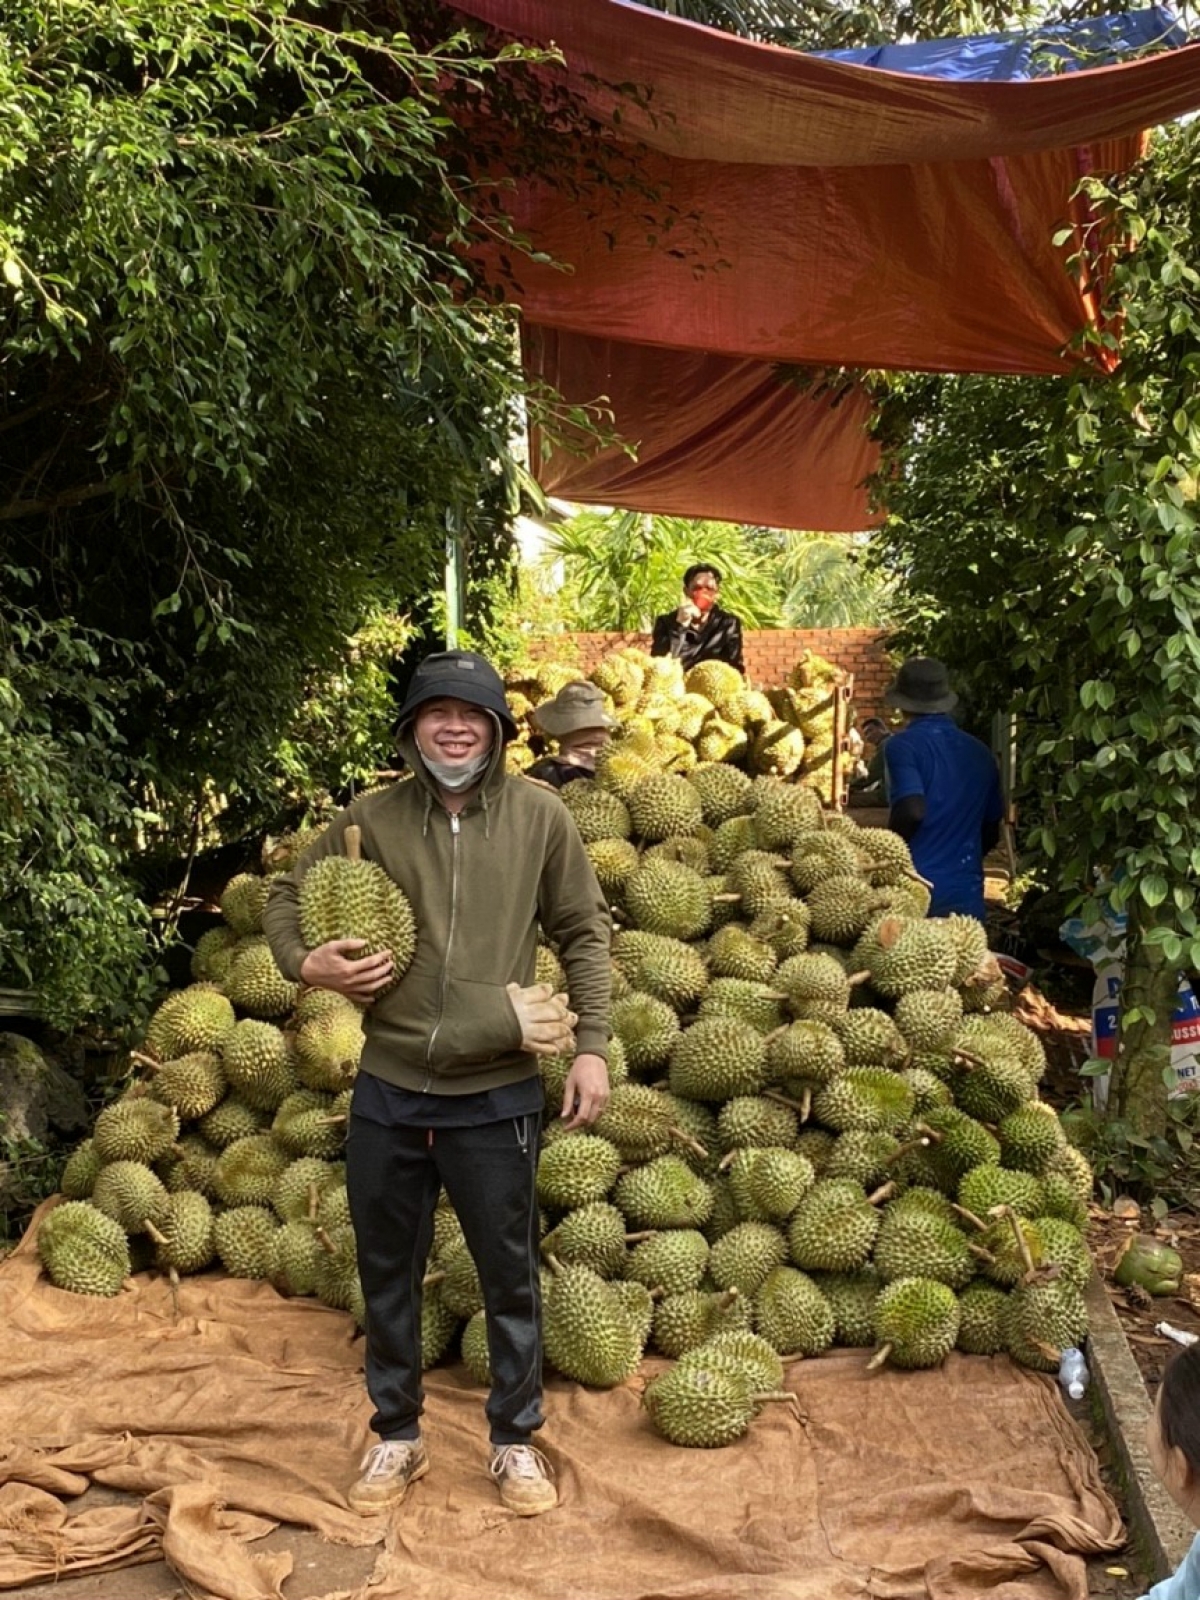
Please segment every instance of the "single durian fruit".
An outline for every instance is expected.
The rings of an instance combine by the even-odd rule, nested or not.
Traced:
[[[294,1092],[298,1085],[292,1052],[287,1039],[278,1027],[267,1021],[248,1018],[238,1022],[224,1043],[221,1060],[225,1074],[236,1095],[244,1102],[262,1111],[273,1112],[288,1094]]]
[[[876,1008],[864,1005],[855,1007],[831,1020],[829,1024],[841,1042],[847,1067],[899,1067],[907,1062],[909,1051],[907,1043],[888,1014]]]
[[[846,1179],[819,1179],[801,1200],[788,1225],[788,1244],[792,1263],[805,1271],[818,1270],[846,1273],[862,1267],[870,1255],[880,1224],[880,1215],[860,1186]]]
[[[236,1094],[229,1094],[210,1112],[205,1114],[197,1123],[197,1131],[209,1145],[222,1149],[237,1140],[262,1131],[269,1126],[270,1113],[250,1105]]]
[[[914,1095],[909,1085],[899,1074],[882,1067],[848,1066],[844,1071],[816,1090],[812,1109],[818,1121],[838,1133],[854,1129],[895,1133],[912,1117]]]
[[[301,937],[309,950],[332,940],[362,940],[361,958],[387,950],[393,958],[393,974],[385,992],[399,982],[411,964],[416,949],[417,929],[411,906],[401,890],[376,863],[361,858],[361,829],[351,824],[344,833],[345,855],[327,856],[311,865],[300,885],[299,910]]]
[[[634,989],[664,1001],[679,1012],[697,1003],[708,987],[710,976],[701,952],[681,941],[639,930],[622,930],[614,936],[612,950],[614,960],[623,971]]]
[[[608,1104],[593,1126],[594,1132],[614,1144],[626,1163],[646,1161],[667,1153],[676,1141],[690,1143],[690,1136],[674,1122],[676,1099],[646,1085],[618,1084],[611,1089]]]
[[[102,1162],[131,1161],[148,1165],[167,1153],[175,1143],[180,1131],[179,1118],[173,1108],[149,1097],[123,1099],[107,1106],[98,1114],[93,1130],[94,1150]]]
[[[1040,1279],[1030,1283],[1017,1285],[1007,1296],[1002,1315],[1002,1328],[1007,1352],[1020,1364],[1042,1371],[1057,1370],[1062,1350],[1080,1344],[1087,1330],[1087,1312],[1081,1290],[1064,1276],[1056,1279]]]
[[[939,1365],[954,1347],[958,1335],[960,1315],[958,1301],[953,1291],[943,1283],[919,1277],[897,1279],[885,1287],[877,1298],[874,1315],[874,1331],[879,1348],[869,1364],[872,1369],[890,1361],[892,1365],[907,1369],[924,1369]]]
[[[810,915],[811,936],[820,942],[846,947],[854,945],[884,903],[883,894],[862,878],[848,874],[835,874],[819,883],[805,899]]]
[[[58,1205],[40,1220],[37,1233],[37,1247],[40,1260],[52,1284],[73,1293],[109,1297],[117,1295],[131,1272],[131,1259],[126,1235],[120,1223],[85,1200],[68,1200]]]
[[[541,1204],[571,1211],[586,1204],[605,1200],[622,1166],[621,1154],[608,1140],[589,1133],[570,1133],[544,1146],[539,1156],[537,1174],[537,1195]]]
[[[197,1051],[219,1051],[225,1038],[235,1025],[236,1015],[229,998],[212,984],[198,983],[168,995],[150,1019],[145,1036],[145,1049],[159,1060],[166,1061]]]
[[[883,1284],[874,1268],[868,1265],[854,1273],[822,1273],[814,1280],[832,1310],[834,1318],[834,1343],[842,1347],[861,1348],[873,1346],[875,1342],[874,1323],[875,1304]]]
[[[193,1191],[183,1190],[169,1195],[168,1208],[164,1218],[151,1234],[155,1244],[155,1261],[158,1266],[183,1275],[199,1272],[211,1264],[215,1257],[214,1217],[211,1205],[203,1195]]]
[[[708,1267],[710,1247],[703,1234],[693,1229],[681,1228],[661,1231],[636,1244],[625,1260],[625,1274],[627,1278],[668,1295],[698,1288]]]
[[[632,830],[632,824],[629,810],[623,799],[599,785],[594,779],[578,778],[561,788],[561,798],[570,813],[585,844],[610,839],[629,840]]]
[[[1092,1273],[1092,1259],[1084,1238],[1079,1230],[1063,1219],[1049,1216],[1037,1216],[1033,1221],[1041,1237],[1044,1264],[1058,1266],[1062,1277],[1083,1291]]]
[[[756,1094],[767,1083],[768,1073],[765,1040],[756,1028],[735,1018],[716,1016],[699,1020],[681,1034],[671,1051],[668,1080],[672,1092],[685,1098],[709,1102],[721,1102],[733,1097]]]
[[[694,833],[704,820],[700,796],[684,777],[671,773],[654,773],[643,778],[633,787],[627,801],[634,835],[645,842],[650,843],[675,836],[686,837]]]
[[[694,939],[708,930],[711,913],[710,899],[701,874],[682,862],[644,856],[639,866],[624,884],[623,903],[628,916],[635,928],[681,940]]]
[[[60,1192],[69,1200],[81,1201],[90,1198],[97,1177],[103,1164],[91,1137],[81,1142],[67,1159],[59,1183]]]
[[[227,975],[231,953],[239,938],[237,931],[228,926],[211,927],[199,936],[194,949],[190,964],[191,974],[194,980],[220,986]]]
[[[93,1205],[117,1222],[129,1234],[148,1232],[148,1224],[159,1226],[165,1218],[169,1207],[169,1194],[157,1175],[141,1163],[130,1160],[118,1160],[105,1165],[97,1176],[91,1199]]]
[[[915,872],[910,849],[904,840],[890,829],[874,827],[858,827],[855,843],[863,859],[860,869],[877,885],[889,885],[913,878]]]
[[[1003,1119],[998,1128],[1002,1165],[1040,1174],[1046,1170],[1066,1141],[1056,1114],[1051,1107],[1035,1102],[1022,1107]]]
[[[619,899],[629,878],[636,869],[641,858],[636,846],[626,839],[604,838],[585,845],[585,849],[602,890],[609,899]],[[575,785],[567,785],[568,790]]]
[[[962,999],[956,990],[947,987],[935,989],[919,988],[908,992],[898,1000],[894,1014],[895,1024],[913,1051],[936,1053],[951,1049],[962,1020]]]
[[[594,1201],[569,1211],[546,1236],[542,1243],[543,1250],[565,1265],[583,1265],[607,1279],[619,1276],[626,1262],[626,1220],[616,1207],[605,1201]]]
[[[963,1288],[976,1273],[977,1260],[964,1233],[953,1223],[911,1207],[895,1211],[885,1207],[874,1246],[872,1260],[881,1277],[888,1283],[905,1278],[925,1278],[945,1283],[953,1289]]]
[[[674,1358],[712,1338],[715,1334],[728,1329],[750,1329],[753,1315],[752,1303],[734,1289],[717,1293],[696,1289],[666,1295],[655,1307],[651,1337],[654,1345],[662,1355]]]
[[[710,1185],[678,1156],[669,1154],[658,1157],[642,1166],[624,1171],[616,1181],[613,1193],[614,1201],[634,1229],[700,1228],[712,1213],[713,1193]]]
[[[560,1373],[592,1388],[615,1388],[634,1374],[641,1359],[643,1349],[637,1326],[611,1285],[584,1266],[563,1266],[554,1272],[542,1309],[546,1358]]]
[[[642,1398],[656,1430],[675,1446],[691,1448],[720,1448],[744,1436],[759,1407],[753,1383],[744,1371],[733,1370],[719,1362],[680,1364],[650,1381]]]
[[[322,1252],[315,1223],[300,1216],[284,1221],[273,1236],[271,1243],[271,1263],[268,1275],[271,1282],[280,1293],[293,1296],[315,1295],[317,1291],[317,1264]]]
[[[330,1159],[338,1156],[344,1146],[346,1121],[336,1113],[334,1097],[312,1090],[301,1089],[286,1096],[277,1109],[271,1127],[271,1136],[279,1147],[291,1157],[311,1157]]]
[[[627,995],[612,1001],[611,1022],[614,1035],[622,1041],[629,1070],[635,1074],[649,1074],[665,1066],[681,1030],[677,1011],[664,1001],[632,989]]]
[[[273,1214],[261,1206],[245,1205],[232,1208],[216,1215],[213,1226],[216,1251],[225,1269],[231,1276],[252,1279],[265,1279],[270,1276],[273,1263],[273,1242],[279,1226]]]
[[[990,1162],[972,1168],[962,1176],[958,1186],[958,1203],[977,1218],[984,1219],[995,1206],[1009,1206],[1021,1216],[1034,1217],[1039,1215],[1043,1207],[1044,1191],[1042,1182],[1030,1173],[1001,1167]]]
[[[765,1037],[786,1026],[787,1020],[781,1006],[781,995],[768,985],[751,980],[717,976],[710,984],[699,1006],[698,1017],[703,1020],[713,1017],[730,1017],[747,1023]]]
[[[745,852],[759,848],[752,816],[739,814],[716,826],[709,847],[710,865],[714,873],[727,873],[736,860]]]
[[[239,937],[262,933],[262,918],[270,887],[270,879],[257,874],[241,873],[230,880],[220,898],[220,912],[230,927]]]
[[[345,1165],[313,1157],[297,1157],[284,1168],[271,1193],[271,1205],[282,1222],[305,1220],[315,1223],[321,1197],[326,1190],[345,1181]]]
[[[787,872],[787,859],[759,849],[747,849],[738,854],[727,869],[729,892],[737,895],[742,916],[753,919],[775,913],[781,914],[793,903]]]
[[[707,950],[708,964],[714,978],[726,977],[768,984],[778,963],[778,957],[772,946],[765,941],[754,938],[748,929],[738,924],[732,923],[718,929],[710,938]]]
[[[821,809],[819,801],[812,791],[792,784],[780,783],[765,785],[759,790],[758,802],[754,809],[755,833],[763,849],[791,854],[800,839],[821,828]]]
[[[153,1099],[176,1110],[184,1121],[196,1121],[220,1103],[228,1089],[228,1082],[217,1053],[202,1051],[192,1053],[162,1064],[154,1071],[149,1091]]]
[[[289,1157],[269,1135],[260,1134],[237,1140],[223,1150],[217,1160],[213,1181],[217,1196],[228,1207],[269,1206],[277,1184],[289,1163]]]
[[[798,1020],[807,1019],[830,1023],[846,1012],[849,1006],[851,987],[846,971],[840,963],[826,953],[805,952],[783,960],[773,976],[772,983],[786,994],[793,1014]]]
[[[717,1288],[723,1290],[735,1288],[748,1297],[754,1296],[770,1272],[785,1261],[787,1254],[787,1243],[779,1229],[765,1222],[746,1221],[737,1225],[712,1245],[709,1262],[709,1275]]]
[[[894,1135],[883,1131],[864,1129],[849,1129],[838,1136],[822,1166],[822,1175],[831,1178],[848,1178],[868,1189],[888,1182],[892,1178],[894,1161],[901,1143]]]
[[[818,828],[801,834],[794,840],[791,873],[794,884],[801,894],[809,894],[822,882],[835,875],[854,875],[860,871],[862,857],[854,838],[840,833],[828,833]]]
[[[312,1018],[299,1027],[294,1034],[295,1072],[302,1086],[313,1090],[336,1092],[352,1082],[356,1075],[364,1041],[361,1015],[356,1007],[345,1001],[343,1009],[331,1015]]]
[[[321,1250],[316,1263],[316,1292],[323,1304],[349,1312],[358,1319],[364,1307],[363,1294],[358,1272],[355,1238],[352,1226],[347,1223],[318,1226],[317,1235]],[[426,1325],[426,1307],[435,1296],[435,1291],[426,1288],[422,1298],[422,1343],[424,1356]]]
[[[799,1081],[811,1086],[829,1083],[843,1071],[846,1064],[844,1047],[836,1032],[828,1023],[807,1019],[794,1022],[778,1031],[768,1039],[767,1052],[769,1070],[774,1081],[793,1083]]]
[[[949,1193],[955,1193],[962,1176],[974,1166],[999,1163],[1001,1151],[999,1141],[983,1126],[955,1107],[947,1106],[935,1108],[925,1113],[919,1126],[922,1136],[931,1139],[927,1160],[937,1179],[937,1185]]]
[[[735,1150],[729,1169],[730,1188],[741,1219],[747,1221],[781,1223],[788,1218],[815,1180],[814,1169],[806,1157],[787,1147],[751,1147]]]
[[[810,934],[810,920],[807,908],[803,902],[794,900],[786,903],[778,903],[752,920],[748,929],[751,936],[769,944],[781,963],[807,951]]]
[[[833,1309],[813,1278],[793,1267],[780,1264],[765,1277],[754,1297],[754,1318],[757,1332],[781,1355],[816,1356],[832,1345],[835,1333],[835,1319]]]
[[[703,822],[714,829],[732,818],[746,814],[749,809],[752,781],[746,774],[725,762],[702,762],[687,773],[687,780],[700,796]]]
[[[784,1379],[784,1367],[779,1352],[761,1336],[745,1329],[729,1329],[714,1335],[695,1351],[686,1352],[679,1360],[692,1363],[719,1361],[735,1365],[745,1371],[757,1389],[775,1391],[782,1387]]]
[[[1003,1326],[1004,1310],[1008,1297],[1005,1290],[983,1279],[975,1279],[964,1288],[959,1296],[960,1319],[956,1347],[965,1353],[980,1355],[993,1355],[1001,1353],[1005,1347]]]
[[[952,934],[939,921],[890,915],[872,923],[855,948],[855,964],[871,973],[871,985],[877,993],[896,1000],[912,992],[944,989],[952,982],[956,968],[957,949]]]
[[[471,1252],[465,1243],[445,1254],[439,1262],[441,1299],[447,1309],[460,1319],[468,1319],[484,1308],[484,1295],[477,1267]]]
[[[254,1017],[266,1019],[283,1017],[292,1011],[298,999],[300,986],[286,979],[277,966],[265,936],[260,934],[243,937],[231,952],[228,971],[224,983],[225,992],[236,1008]]]
[[[763,1096],[736,1096],[724,1102],[717,1115],[718,1141],[723,1152],[749,1147],[791,1147],[800,1129],[797,1114],[790,1106]]]

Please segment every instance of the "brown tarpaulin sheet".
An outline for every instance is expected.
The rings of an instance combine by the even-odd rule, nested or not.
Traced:
[[[597,1393],[554,1379],[544,1444],[558,1466],[562,1506],[537,1522],[504,1513],[486,1476],[482,1394],[457,1366],[429,1373],[426,1431],[434,1466],[393,1519],[359,1518],[346,1509],[341,1495],[364,1444],[369,1413],[349,1318],[309,1300],[284,1301],[268,1286],[211,1274],[182,1282],[176,1308],[165,1280],[144,1276],[112,1302],[58,1292],[40,1274],[30,1234],[0,1271],[0,1589],[166,1556],[191,1594],[206,1600],[280,1600],[291,1557],[255,1555],[249,1542],[278,1522],[297,1522],[341,1543],[387,1542],[358,1600],[866,1600],[1086,1600],[1084,1555],[1120,1547],[1123,1531],[1090,1452],[1049,1381],[999,1360],[953,1356],[938,1372],[866,1374],[863,1352],[838,1352],[788,1368],[804,1419],[770,1406],[743,1441],[722,1451],[678,1451],[653,1434],[638,1401],[645,1374],[617,1392]],[[61,1503],[92,1481],[145,1497],[141,1505],[100,1507],[71,1516]]]
[[[518,183],[509,208],[534,245],[570,271],[522,260],[517,267],[529,369],[554,381],[573,404],[608,394],[620,433],[638,445],[644,471],[613,452],[585,466],[559,452],[532,455],[543,486],[566,497],[676,513],[721,515],[786,527],[860,528],[871,522],[861,484],[846,473],[870,453],[858,407],[825,414],[775,374],[773,364],[1037,374],[1069,371],[1065,345],[1096,317],[1094,293],[1065,267],[1079,234],[1056,248],[1055,231],[1087,225],[1086,208],[1070,198],[1082,175],[1126,168],[1139,154],[1142,130],[1200,105],[1200,44],[1117,65],[1024,82],[948,81],[836,62],[750,41],[615,0],[454,0],[459,10],[519,38],[556,45],[565,54],[565,81],[593,114],[638,153],[641,181],[615,190],[588,186],[577,201],[535,182]],[[651,97],[615,96],[613,84],[636,84]]]

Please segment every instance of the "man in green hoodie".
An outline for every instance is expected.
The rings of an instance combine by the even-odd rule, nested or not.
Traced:
[[[368,1450],[348,1503],[364,1513],[395,1505],[430,1465],[421,1436],[421,1290],[439,1192],[444,1185],[481,1276],[493,1382],[486,1409],[492,1447],[490,1470],[505,1505],[521,1515],[537,1515],[558,1503],[549,1465],[530,1440],[543,1421],[536,1173],[543,1098],[537,1055],[575,1049],[560,1111],[569,1129],[590,1126],[609,1098],[606,1062],[611,973],[609,911],[571,816],[553,791],[505,772],[505,743],[517,733],[499,676],[485,659],[469,651],[433,654],[418,666],[399,714],[398,746],[414,776],[352,803],[271,892],[263,922],[278,965],[292,980],[334,990],[364,1005],[365,1042],[352,1103],[347,1146],[347,1182],[366,1312],[366,1375],[377,1442]],[[360,827],[362,856],[381,865],[409,898],[417,924],[417,948],[409,968],[393,988],[390,953],[359,959],[355,942],[334,941],[309,951],[300,938],[298,908],[303,875],[319,858],[339,852],[348,825]],[[568,979],[569,1003],[533,983],[539,925],[554,943]]]

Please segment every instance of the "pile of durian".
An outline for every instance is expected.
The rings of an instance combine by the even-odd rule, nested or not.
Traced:
[[[1049,1370],[1086,1329],[1082,1289],[1091,1267],[1082,1233],[1093,1176],[1037,1090],[1046,1063],[1039,1039],[1004,1010],[1006,989],[981,925],[968,917],[928,918],[929,895],[900,837],[824,810],[811,788],[708,760],[677,773],[626,737],[609,747],[596,774],[561,790],[614,911],[611,1101],[592,1131],[567,1133],[556,1118],[571,1058],[541,1060],[549,1116],[539,1161],[546,1358],[564,1376],[601,1389],[626,1382],[648,1350],[676,1363],[648,1383],[644,1399],[653,1422],[674,1444],[719,1446],[743,1434],[765,1400],[782,1396],[782,1361],[847,1345],[901,1368],[935,1367],[954,1348]],[[117,1294],[132,1267],[194,1273],[218,1259],[226,1270],[363,1315],[341,1157],[347,1100],[362,1043],[359,1012],[327,991],[298,992],[277,973],[258,928],[266,879],[237,878],[220,902],[227,926],[202,937],[194,954],[195,985],[169,996],[152,1020],[129,1093],[104,1111],[66,1167],[63,1203],[43,1220],[38,1241],[49,1278],[80,1293]],[[426,1364],[456,1351],[481,1384],[489,1373],[479,1277],[445,1196],[437,1210],[422,1313]],[[537,978],[567,987],[556,952],[541,946]]]
[[[720,661],[702,662],[685,672],[676,658],[653,657],[630,645],[607,654],[588,676],[605,693],[608,712],[620,722],[618,735],[627,754],[649,759],[656,768],[685,774],[699,763],[728,762],[749,772],[796,779],[823,792],[829,799],[836,732],[835,689],[847,679],[843,669],[807,650],[795,663],[784,686],[756,689],[734,668]],[[537,733],[531,712],[567,683],[581,679],[580,669],[548,659],[512,667],[505,675],[508,697],[520,734],[509,748],[510,765],[519,770],[535,759],[528,740]]]

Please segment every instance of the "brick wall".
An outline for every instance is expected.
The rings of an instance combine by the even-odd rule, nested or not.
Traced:
[[[775,686],[784,682],[792,667],[806,648],[833,662],[854,676],[854,703],[858,721],[885,711],[881,695],[894,676],[895,664],[884,648],[885,630],[864,628],[847,629],[747,631],[744,636],[744,650],[748,680],[760,686]],[[578,633],[565,635],[578,651],[582,671],[589,672],[602,656],[624,644],[649,650],[650,635],[638,633]],[[554,650],[552,641],[541,647],[546,654]]]

